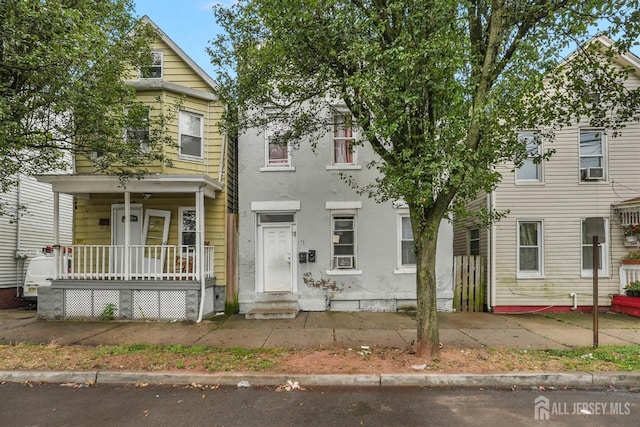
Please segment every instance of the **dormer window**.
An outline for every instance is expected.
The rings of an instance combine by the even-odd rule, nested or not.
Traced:
[[[161,79],[163,72],[163,51],[152,51],[151,54],[152,58],[150,67],[145,71],[144,69],[142,72],[142,78],[146,78]]]

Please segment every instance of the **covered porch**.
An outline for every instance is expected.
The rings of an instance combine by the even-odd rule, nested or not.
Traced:
[[[51,184],[54,195],[54,240],[52,248],[55,265],[51,288],[41,288],[38,295],[38,317],[51,319],[70,318],[105,318],[147,320],[189,320],[198,321],[215,310],[214,303],[216,298],[215,249],[206,238],[205,199],[214,199],[223,184],[204,175],[150,175],[122,181],[116,176],[97,175],[49,175],[37,177],[39,181]],[[81,222],[74,213],[74,245],[61,246],[59,242],[59,223],[58,200],[60,193],[72,194],[78,199],[90,200],[108,197],[110,202],[108,217],[103,211],[93,212],[91,203],[86,204]],[[173,198],[187,199],[186,204],[192,206],[184,217],[174,219],[171,238],[169,234],[172,213],[177,214]],[[153,197],[155,204],[147,203]],[[181,232],[183,225],[188,231]]]

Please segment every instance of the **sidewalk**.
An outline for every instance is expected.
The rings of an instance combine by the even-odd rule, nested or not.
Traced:
[[[35,311],[21,310],[0,310],[0,343],[55,343],[63,345],[113,345],[117,344],[194,345],[205,345],[213,347],[284,347],[299,348],[321,346],[354,347],[361,345],[407,348],[415,338],[415,321],[410,315],[402,313],[342,312],[300,312],[295,319],[281,320],[247,320],[241,315],[215,317],[200,323],[174,322],[64,321],[38,321]],[[541,349],[564,349],[577,346],[589,346],[593,344],[592,314],[568,313],[504,315],[488,313],[439,313],[440,339],[444,346],[466,348],[495,347]],[[614,313],[599,313],[599,341],[600,345],[615,344],[640,344],[640,318]]]
[[[400,313],[340,312],[300,312],[294,320],[246,320],[242,315],[214,317],[201,323],[161,322],[43,321],[37,319],[35,311],[17,310],[0,310],[0,343],[54,343],[62,345],[109,345],[113,344],[200,345],[215,347],[275,347],[306,348],[320,346],[353,348],[361,345],[408,348],[416,337],[415,320],[409,315]],[[465,348],[498,347],[524,349],[565,349],[577,346],[589,346],[593,344],[592,318],[590,314],[572,313],[503,315],[487,313],[440,313],[440,339],[444,347]],[[507,374],[496,375],[441,375],[433,374],[305,376],[306,384],[335,385],[359,384],[394,385],[468,385],[515,384],[519,381],[524,384],[556,381],[566,385],[595,385],[600,381],[618,384],[640,384],[640,374],[594,374],[586,373],[564,374]],[[146,373],[93,373],[52,372],[48,373],[0,372],[0,380],[13,381],[45,376],[56,382],[63,378],[92,378],[95,382],[102,375],[101,382],[158,381],[165,383],[190,383],[193,376]],[[599,344],[640,344],[640,318],[611,313],[600,313],[599,318]],[[219,384],[236,384],[239,378],[253,378],[252,384],[273,383],[284,379],[282,375],[241,374],[223,375],[198,376],[199,382],[213,381]]]

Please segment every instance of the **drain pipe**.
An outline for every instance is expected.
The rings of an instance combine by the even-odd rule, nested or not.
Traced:
[[[577,293],[573,292],[568,295],[572,298],[573,298],[573,306],[571,309],[571,311],[573,311],[577,310],[578,307],[577,302]]]
[[[20,260],[17,255],[19,250],[21,249],[21,241],[22,239],[20,215],[21,191],[21,177],[20,173],[17,174],[16,195],[17,198],[16,203],[16,216],[15,220],[16,228],[16,238],[15,257],[14,255],[16,266],[16,297],[20,297],[20,288],[23,283],[24,277],[22,273],[24,273],[24,260],[22,266],[22,271],[23,272],[19,271]]]

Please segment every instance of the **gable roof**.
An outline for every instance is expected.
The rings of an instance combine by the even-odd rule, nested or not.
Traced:
[[[167,34],[146,15],[140,20],[144,23],[152,26],[159,34],[163,42],[167,44],[186,64],[214,90],[217,91],[218,87],[211,77],[180,48]]]
[[[628,52],[620,53],[615,55],[615,61],[619,63],[633,67],[636,74],[640,76],[640,58],[631,51],[626,51]],[[615,44],[613,40],[603,34],[597,34],[587,42],[586,42],[584,46],[590,46],[595,43],[600,43],[604,49],[611,49]],[[569,62],[581,53],[581,49],[579,47],[569,55],[567,57],[563,62],[564,63]]]

